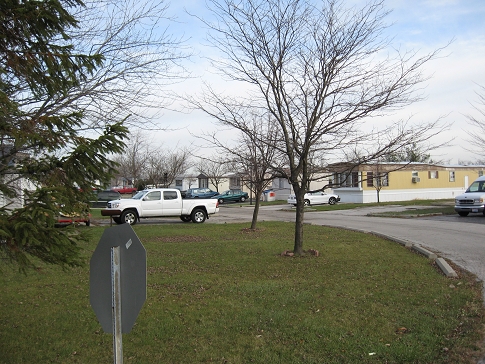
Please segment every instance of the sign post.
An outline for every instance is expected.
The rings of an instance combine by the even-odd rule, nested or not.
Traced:
[[[120,272],[121,250],[119,246],[111,247],[111,264],[112,270],[111,274],[112,288],[112,310],[113,332],[113,342],[114,364],[123,364],[122,335],[121,303],[121,295]]]
[[[130,332],[146,299],[146,251],[130,224],[123,224],[105,230],[91,258],[90,265],[90,303],[104,331],[113,335],[114,364],[122,364],[122,333]]]

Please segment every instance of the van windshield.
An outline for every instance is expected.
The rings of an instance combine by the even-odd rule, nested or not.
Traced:
[[[472,183],[466,191],[466,193],[477,192],[485,192],[485,181],[476,181]]]

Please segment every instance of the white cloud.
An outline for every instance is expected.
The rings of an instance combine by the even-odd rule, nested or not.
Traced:
[[[456,137],[455,146],[440,151],[436,154],[438,159],[448,160],[453,163],[459,160],[472,160],[474,155],[463,148],[469,129],[464,115],[473,113],[473,107],[469,104],[476,99],[477,84],[485,85],[485,1],[481,0],[388,0],[385,4],[386,8],[394,9],[387,21],[395,24],[389,28],[389,35],[394,37],[395,45],[405,50],[416,50],[422,55],[444,46],[450,41],[455,40],[441,53],[443,57],[430,62],[425,69],[426,73],[432,75],[424,91],[428,98],[401,111],[403,115],[415,114],[415,120],[433,120],[443,115],[449,115],[444,119],[453,124],[452,129],[440,137],[444,139]],[[178,14],[180,22],[174,30],[192,37],[192,45],[198,54],[193,63],[187,65],[195,75],[200,76],[211,82],[218,90],[231,87],[217,75],[208,72],[208,64],[201,57],[211,50],[203,46],[205,30],[199,21],[183,13],[183,8],[204,17],[205,9],[204,2],[196,0],[180,0],[173,3],[170,12]],[[159,138],[164,145],[197,145],[188,132],[200,133],[204,130],[217,130],[210,118],[199,112],[193,112],[189,114],[166,112],[161,119],[167,125],[180,127],[178,131],[161,133]],[[191,80],[178,85],[174,89],[191,93],[200,92],[200,80]],[[360,6],[366,4],[368,0],[352,0]]]

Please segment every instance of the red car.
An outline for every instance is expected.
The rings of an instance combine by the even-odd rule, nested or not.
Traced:
[[[85,216],[72,216],[65,214],[61,212],[57,218],[57,225],[63,226],[64,225],[69,225],[75,223],[84,223],[87,225],[85,226],[90,226],[91,213]]]
[[[124,186],[126,187],[115,187],[111,189],[118,192],[121,194],[132,194],[137,191],[137,188],[135,187],[130,187]]]

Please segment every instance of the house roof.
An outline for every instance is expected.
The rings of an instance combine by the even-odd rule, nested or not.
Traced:
[[[328,166],[328,170],[335,172],[363,171],[371,169],[381,168],[385,170],[454,170],[458,169],[473,170],[481,170],[485,169],[485,165],[463,165],[455,164],[453,165],[433,163],[409,162],[390,162],[370,163],[366,163],[358,165],[347,162],[341,162],[339,163],[335,163]]]

